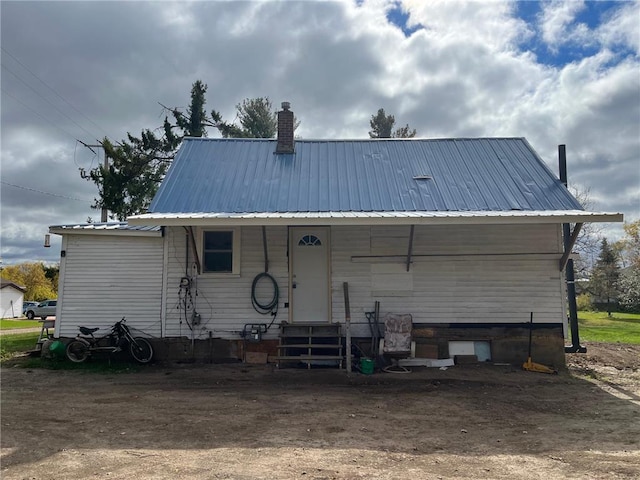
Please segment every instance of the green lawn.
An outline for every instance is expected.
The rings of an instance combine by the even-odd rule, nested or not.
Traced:
[[[580,340],[616,343],[640,344],[640,314],[620,313],[614,313],[609,318],[606,312],[593,312],[579,311],[578,316]]]
[[[4,330],[24,328],[32,328],[36,327],[40,328],[42,326],[42,322],[33,320],[20,320],[0,319],[0,330]]]
[[[99,373],[129,373],[139,371],[141,367],[125,356],[111,359],[107,356],[102,356],[84,363],[72,363],[64,358],[44,359],[39,357],[13,358],[17,355],[34,350],[39,336],[39,333],[21,333],[4,335],[0,336],[0,362],[11,365],[19,365],[26,368],[44,368],[56,370],[74,370],[87,371]]]
[[[5,360],[11,358],[14,354],[34,350],[37,340],[39,336],[39,332],[35,333],[27,333],[13,334],[0,336],[0,360]]]

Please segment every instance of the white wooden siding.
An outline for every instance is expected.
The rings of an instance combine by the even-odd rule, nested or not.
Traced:
[[[7,286],[0,290],[0,318],[6,318],[8,319],[20,317],[22,316],[23,299],[23,292],[20,291],[11,286]]]
[[[343,281],[349,282],[351,316],[355,335],[369,333],[365,312],[373,311],[375,300],[380,301],[381,318],[387,313],[411,313],[415,323],[513,323],[528,322],[531,310],[537,323],[563,323],[565,319],[562,273],[557,267],[561,252],[559,225],[542,225],[488,226],[415,226],[412,263],[408,273],[406,267],[410,227],[332,227],[332,284],[334,321],[344,321]]]
[[[128,325],[156,338],[161,336],[161,320],[163,265],[163,239],[159,237],[145,237],[102,235],[64,235],[62,249],[67,253],[61,262],[59,297],[55,336],[72,337],[78,333],[78,326],[99,327],[104,334],[114,322],[126,316]]]
[[[239,339],[244,325],[252,323],[270,323],[273,317],[269,315],[262,315],[255,311],[251,302],[251,287],[254,278],[265,270],[261,227],[245,227],[241,229],[241,258],[240,275],[205,273],[198,275],[195,266],[195,259],[191,248],[189,254],[189,267],[186,266],[186,231],[181,227],[170,227],[166,229],[168,240],[168,265],[166,307],[166,336],[184,336],[197,339],[212,337]],[[279,321],[288,320],[288,311],[282,307],[288,300],[288,284],[287,227],[266,227],[268,247],[269,272],[275,279],[279,287],[279,312],[273,326],[263,338],[277,338]],[[179,295],[180,280],[188,271],[193,279],[192,297],[197,311],[201,316],[201,324],[191,331],[184,319],[184,310],[180,308]],[[195,243],[200,244],[202,240],[198,231]]]
[[[512,226],[475,225],[471,226],[415,226],[412,264],[408,273],[406,267],[410,227],[371,226],[331,227],[331,295],[333,322],[344,322],[343,282],[349,282],[351,314],[355,335],[369,336],[365,312],[372,311],[376,300],[381,301],[381,313],[411,313],[415,323],[526,323],[532,310],[538,323],[559,323],[564,321],[564,300],[561,273],[557,267],[561,254],[560,226],[556,225],[522,225]],[[186,336],[193,339],[212,337],[239,339],[244,323],[270,323],[272,317],[259,315],[251,306],[251,285],[255,276],[265,270],[261,227],[245,227],[241,229],[241,275],[196,274],[193,252],[189,254],[190,267],[186,268],[186,233],[182,227],[169,227],[167,233],[166,336]],[[287,227],[267,227],[269,266],[269,273],[275,277],[280,289],[280,309],[275,325],[264,338],[277,338],[277,323],[288,318],[288,311],[282,307],[288,299]],[[180,324],[179,282],[188,270],[195,281],[192,295],[203,322],[192,332],[185,323]]]

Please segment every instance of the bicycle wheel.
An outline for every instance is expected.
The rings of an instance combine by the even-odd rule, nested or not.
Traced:
[[[135,361],[139,363],[144,364],[148,363],[152,360],[153,354],[153,349],[150,343],[145,339],[141,337],[135,337],[129,346],[130,352]]]
[[[65,351],[66,353],[66,357],[71,361],[75,363],[81,363],[85,361],[89,356],[90,352],[89,345],[82,341],[78,340],[74,340],[68,344]]]

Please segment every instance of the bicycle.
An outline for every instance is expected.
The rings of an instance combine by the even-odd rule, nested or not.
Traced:
[[[93,353],[98,352],[114,353],[128,350],[130,354],[137,363],[146,364],[152,360],[153,354],[153,349],[150,343],[145,339],[141,337],[133,337],[129,328],[125,323],[126,320],[124,316],[120,321],[116,322],[111,328],[110,333],[100,337],[95,338],[94,333],[99,330],[99,327],[89,328],[82,326],[79,327],[80,334],[66,346],[66,357],[71,361],[75,363],[81,363],[87,360]]]

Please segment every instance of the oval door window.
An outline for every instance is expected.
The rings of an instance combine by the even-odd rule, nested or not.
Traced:
[[[298,241],[298,246],[320,246],[322,245],[320,239],[314,235],[305,235]]]

